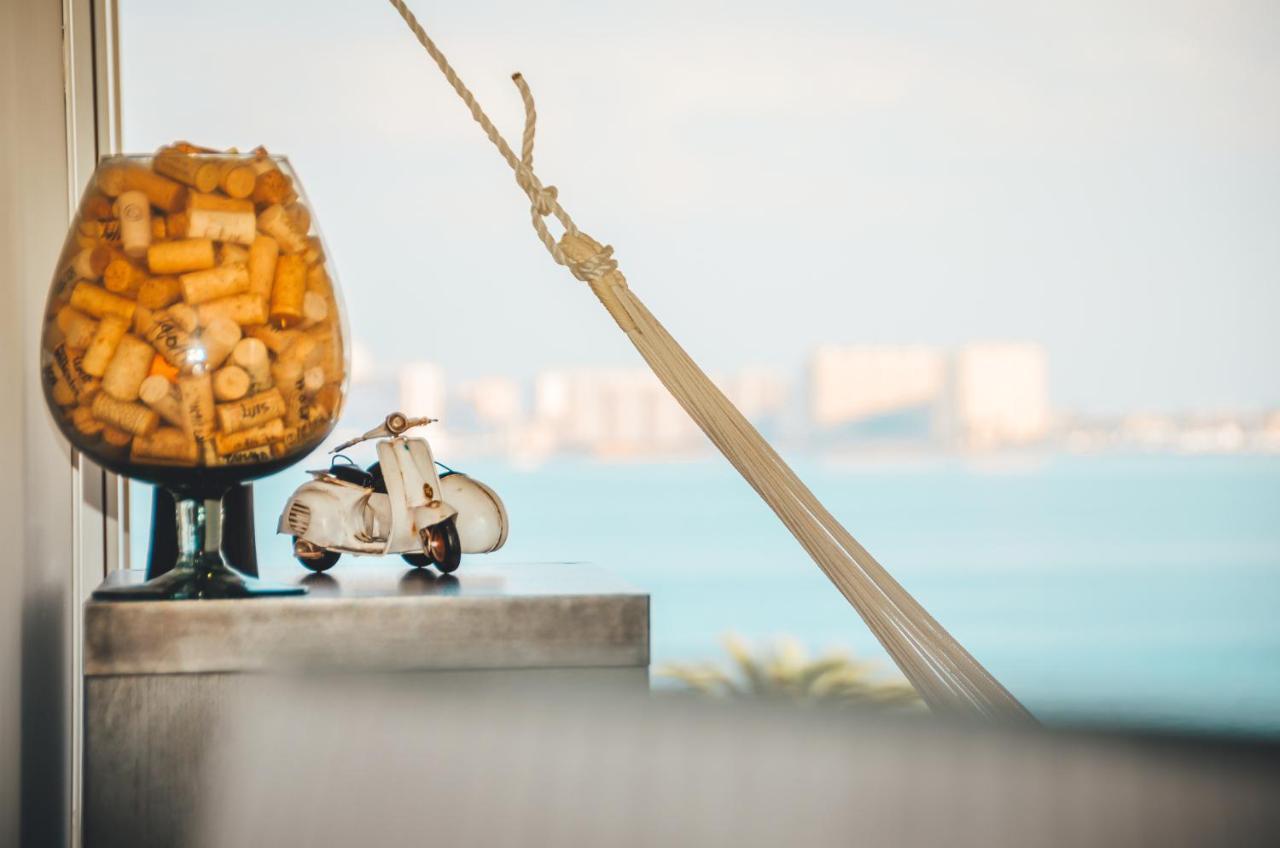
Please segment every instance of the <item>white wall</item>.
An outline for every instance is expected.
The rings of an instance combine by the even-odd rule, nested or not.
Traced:
[[[56,845],[67,842],[70,796],[71,621],[78,611],[71,588],[73,473],[69,449],[51,427],[39,384],[37,349],[45,291],[68,221],[67,123],[64,96],[62,5],[51,0],[6,0],[0,3],[0,548],[0,780],[0,846],[18,844],[20,825],[23,844]]]

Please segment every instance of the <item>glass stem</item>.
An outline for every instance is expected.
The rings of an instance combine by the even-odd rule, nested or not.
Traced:
[[[220,548],[221,540],[221,501],[217,499],[180,498],[175,498],[176,512],[178,557],[175,567],[193,570],[214,562],[221,566]]]

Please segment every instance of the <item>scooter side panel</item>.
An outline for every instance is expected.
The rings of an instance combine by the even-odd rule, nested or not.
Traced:
[[[485,553],[498,550],[506,541],[508,523],[505,507],[497,494],[489,487],[466,474],[452,473],[440,479],[442,495],[449,504],[458,511],[457,528],[464,553]]]
[[[363,543],[356,536],[363,531],[363,500],[366,489],[322,479],[306,483],[299,487],[287,503],[278,523],[277,533],[298,537],[324,548],[352,553],[380,554],[385,551],[385,542]]]

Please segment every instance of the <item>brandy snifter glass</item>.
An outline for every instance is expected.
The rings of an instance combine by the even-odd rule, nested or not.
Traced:
[[[287,160],[263,152],[225,155],[172,146],[150,156],[114,156],[100,162],[73,221],[50,288],[44,320],[41,357],[44,392],[54,420],[73,447],[112,472],[165,487],[176,500],[179,554],[173,570],[143,584],[104,587],[94,597],[106,599],[182,599],[297,594],[303,587],[273,584],[238,573],[219,554],[221,497],[231,486],[277,472],[312,452],[335,426],[346,396],[349,356],[342,302],[322,238],[298,180]]]

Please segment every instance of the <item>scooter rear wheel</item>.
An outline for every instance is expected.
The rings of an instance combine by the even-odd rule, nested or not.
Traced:
[[[428,556],[424,554],[402,554],[402,559],[410,565],[416,568],[427,568],[435,562]]]

